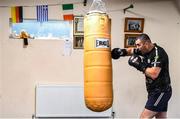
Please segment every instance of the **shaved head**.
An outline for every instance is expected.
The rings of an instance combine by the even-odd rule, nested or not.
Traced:
[[[142,34],[139,36],[138,36],[136,40],[141,40],[145,42],[151,42],[150,37],[146,34],[142,33],[144,34]]]

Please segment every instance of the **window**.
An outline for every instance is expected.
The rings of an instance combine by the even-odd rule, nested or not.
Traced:
[[[26,20],[27,19],[23,20],[23,23],[11,23],[10,21],[10,29],[11,27],[10,34],[10,38],[18,38],[19,35],[22,30],[24,30],[29,34],[31,38],[38,39],[46,39],[50,40],[53,39],[57,39],[72,38],[72,21],[49,20],[48,22],[43,22],[41,23],[36,21],[38,20],[34,19],[30,19]]]

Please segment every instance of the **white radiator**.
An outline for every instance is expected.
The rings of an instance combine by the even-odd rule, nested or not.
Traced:
[[[36,104],[35,109],[36,107],[35,117],[78,117],[107,117],[107,118],[112,116],[112,108],[109,109],[103,112],[94,112],[90,110],[85,106],[84,99],[84,95],[83,90],[84,92],[83,86],[71,85],[40,85],[36,86]]]

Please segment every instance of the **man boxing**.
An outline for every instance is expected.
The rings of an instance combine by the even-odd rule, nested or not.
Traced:
[[[129,60],[128,61],[129,65],[144,73],[146,78],[146,87],[148,94],[148,98],[143,111],[140,116],[140,118],[154,118],[152,117],[161,118],[167,118],[167,114],[168,102],[171,97],[172,93],[170,77],[169,72],[169,61],[168,56],[165,50],[161,47],[156,44],[152,43],[148,35],[146,34],[142,34],[138,37],[137,38],[135,43],[136,47],[137,48],[127,48],[125,49],[115,48],[111,51],[111,55],[113,59],[118,59],[122,56],[130,56]]]

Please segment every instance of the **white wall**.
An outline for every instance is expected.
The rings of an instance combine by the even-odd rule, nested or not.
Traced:
[[[2,69],[0,73],[0,107],[2,108],[0,117],[30,117],[34,112],[35,91],[34,89],[36,84],[48,84],[71,83],[83,83],[83,50],[73,50],[72,56],[66,57],[62,56],[63,45],[63,41],[45,41],[37,40],[39,41],[30,40],[30,45],[25,50],[22,46],[22,41],[8,38],[9,34],[9,26],[10,8],[0,8],[0,29],[0,35],[2,36],[0,39],[0,52],[0,62],[3,61],[0,65]],[[179,80],[180,76],[178,72],[179,68],[179,59],[180,57],[178,51],[180,51],[179,45],[180,34],[179,36],[180,28],[180,20],[179,13],[175,7],[174,1],[166,0],[140,0],[134,1],[134,8],[124,14],[122,9],[129,6],[130,2],[123,0],[105,0],[109,15],[112,19],[112,47],[123,47],[124,43],[124,17],[144,17],[145,21],[144,32],[148,33],[153,41],[164,47],[169,55],[170,61],[170,70],[173,88],[173,95],[169,105],[169,116],[179,118],[180,114],[178,110],[180,110],[180,96],[179,89],[180,82]],[[113,62],[113,73],[114,95],[114,102],[113,107],[117,117],[125,118],[126,117],[138,117],[142,110],[147,96],[145,88],[145,82],[143,74],[142,74],[127,64],[128,57],[125,57]],[[64,1],[55,0],[51,1],[46,0],[40,1],[28,0],[30,1],[22,0],[18,0],[14,1],[8,0],[5,1],[1,0],[0,5],[32,5],[50,3],[48,4],[61,3]],[[50,19],[57,19],[62,18],[62,12],[59,6],[51,6],[49,9]],[[36,18],[36,13],[35,8],[25,7],[24,10],[24,18]],[[85,7],[81,4],[76,4],[73,13],[76,14],[85,14],[89,5]]]
[[[1,105],[2,105],[2,101],[1,103],[2,99],[2,91],[1,93],[2,89],[2,48],[3,50],[2,45],[2,39],[4,38],[0,38],[0,104]],[[0,19],[0,36],[2,36],[3,29],[2,28],[2,19]],[[0,116],[2,111],[1,110],[1,106],[0,105],[0,114]],[[1,8],[0,7],[0,16],[2,12]]]

